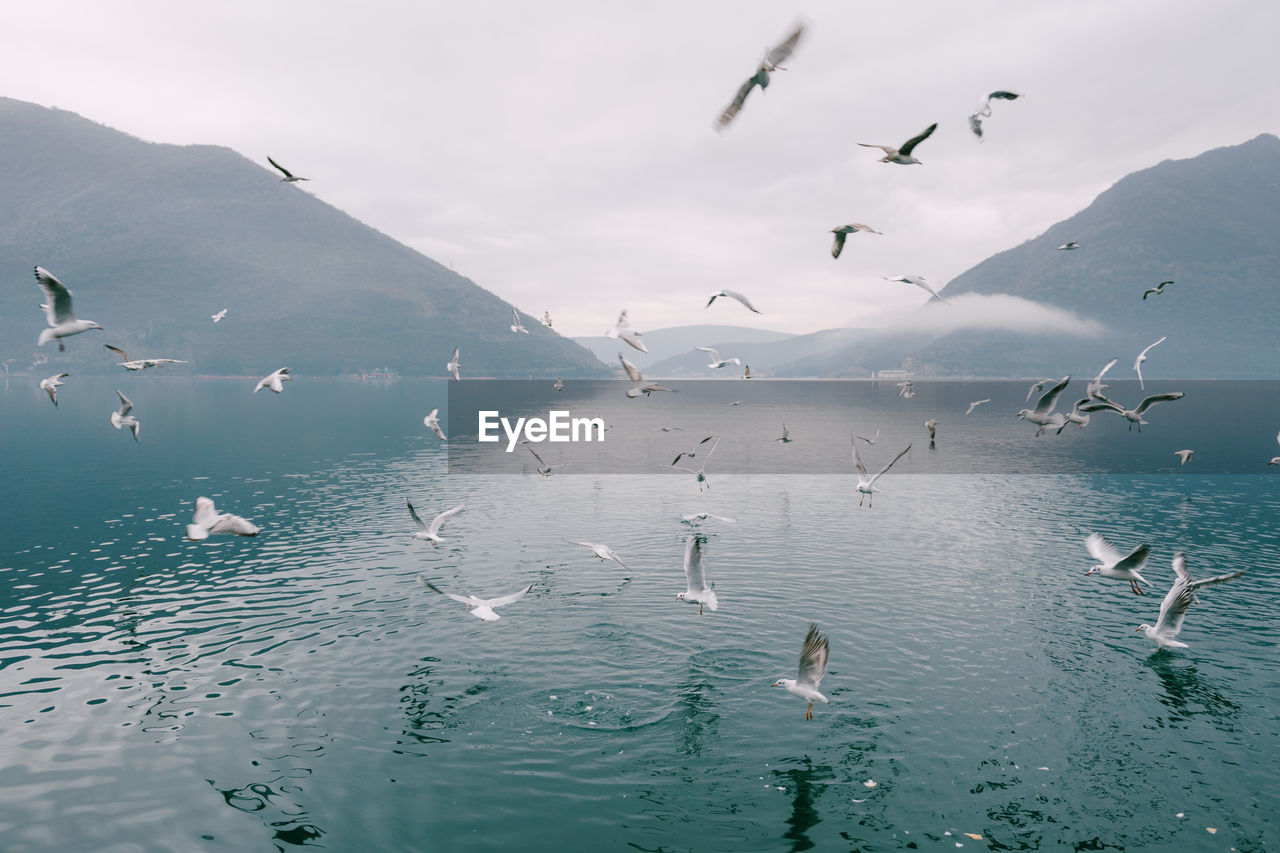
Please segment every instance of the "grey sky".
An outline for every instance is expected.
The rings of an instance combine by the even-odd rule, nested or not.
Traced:
[[[882,274],[923,274],[937,287],[991,254],[1018,244],[1087,205],[1096,194],[1131,171],[1280,130],[1280,63],[1275,59],[1280,5],[1268,2],[810,2],[799,8],[770,3],[335,3],[57,2],[7,3],[0,35],[0,94],[72,111],[150,141],[227,145],[265,167],[267,154],[312,181],[305,190],[460,272],[536,317],[549,308],[562,334],[600,334],[624,306],[638,330],[706,321],[795,331],[880,323],[927,298],[920,289],[881,280]],[[711,125],[770,44],[784,37],[798,17],[809,23],[805,40],[766,92],[755,91],[725,134]],[[936,120],[939,130],[916,151],[924,166],[884,165],[857,141],[898,145]],[[984,93],[999,87],[1025,93],[1017,102],[995,102],[980,145],[965,120]],[[856,220],[885,233],[852,235],[839,261],[829,257],[830,228]],[[725,299],[703,311],[708,293],[723,287],[741,290],[763,311],[760,317]]]

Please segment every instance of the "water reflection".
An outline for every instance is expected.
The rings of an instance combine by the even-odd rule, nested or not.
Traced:
[[[1231,730],[1235,720],[1241,710],[1241,706],[1229,699],[1208,679],[1200,674],[1194,662],[1184,661],[1177,655],[1162,649],[1152,654],[1142,663],[1154,672],[1160,680],[1163,691],[1156,699],[1170,709],[1170,722],[1181,722],[1203,713],[1219,724],[1219,728]]]
[[[792,811],[787,820],[788,830],[782,836],[792,844],[789,849],[794,852],[812,849],[816,845],[809,837],[809,831],[822,821],[816,806],[816,799],[822,787],[833,778],[832,768],[826,765],[813,765],[809,757],[805,756],[800,767],[774,771],[775,778],[785,781],[785,786],[792,797]]]

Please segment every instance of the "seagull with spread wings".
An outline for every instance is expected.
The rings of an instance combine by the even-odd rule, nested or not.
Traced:
[[[69,376],[69,373],[65,372],[40,380],[39,387],[47,393],[55,407],[58,407],[57,396],[57,388],[63,384],[61,380]]]
[[[912,445],[910,444],[881,469],[873,475],[869,475],[867,470],[858,453],[856,436],[851,442],[853,460],[858,478],[856,489],[860,494],[859,506],[862,507],[863,499],[867,498],[867,506],[871,509],[874,492],[881,491],[875,488],[876,481],[882,476],[900,459],[910,450]]]
[[[521,321],[517,310],[513,307],[513,324],[509,327],[513,333],[520,333],[529,334],[528,328],[524,327]]]
[[[130,359],[128,355],[123,349],[110,345],[103,346],[115,353],[123,359],[119,364],[127,370],[135,371],[167,364],[185,364],[189,362],[170,358]]]
[[[72,302],[72,293],[60,281],[44,268],[36,266],[34,272],[36,280],[43,293],[45,301],[40,307],[44,309],[48,328],[41,331],[37,341],[39,347],[51,340],[58,340],[59,351],[64,351],[65,347],[61,339],[90,330],[103,330],[101,326],[94,321],[78,319],[74,314]]]
[[[702,562],[702,537],[696,534],[689,537],[685,550],[683,567],[686,575],[687,591],[676,594],[676,600],[699,604],[699,615],[702,615],[704,606],[714,612],[718,609],[718,600],[715,592],[708,584]]]
[[[135,441],[139,441],[140,423],[136,416],[131,414],[133,407],[132,402],[117,389],[117,394],[121,402],[120,407],[111,413],[109,419],[112,426],[119,430],[127,427],[131,431]]]
[[[831,701],[817,689],[826,674],[828,665],[829,649],[828,639],[820,633],[816,624],[810,623],[800,656],[797,677],[794,679],[782,678],[773,683],[772,687],[782,687],[788,692],[808,701],[806,720],[813,720],[813,702],[819,701],[825,704]]]
[[[424,425],[431,429],[439,440],[448,440],[441,427],[438,415],[438,408],[433,408],[429,414],[424,417]]]
[[[282,392],[283,382],[292,380],[289,367],[283,367],[273,372],[258,382],[254,389],[253,393],[256,393],[264,388],[264,387],[278,394]]]
[[[435,516],[429,525],[421,519],[410,501],[406,498],[405,503],[412,520],[418,529],[413,535],[414,539],[428,539],[434,547],[439,545],[443,541],[439,534],[442,525],[449,520],[466,509],[465,503],[445,511]]]
[[[936,121],[919,134],[911,138],[900,147],[896,148],[890,146],[862,143],[857,144],[863,147],[871,147],[880,148],[886,155],[878,162],[907,165],[912,164],[921,164],[923,163],[912,155],[913,150],[933,133],[937,126]]]
[[[275,168],[281,172],[284,176],[280,182],[287,182],[291,183],[299,181],[308,181],[311,179],[294,175],[269,156],[267,156],[268,162]]]
[[[1140,382],[1140,389],[1145,390],[1144,382],[1141,370],[1141,366],[1147,359],[1147,353],[1152,349],[1166,340],[1168,336],[1162,336],[1160,339],[1143,349],[1137,357],[1133,366],[1133,368],[1137,374]]]
[[[1093,411],[1106,410],[1115,411],[1128,421],[1130,432],[1136,424],[1140,433],[1141,426],[1149,424],[1142,417],[1153,404],[1180,399],[1184,396],[1184,392],[1174,392],[1162,394],[1152,395],[1145,398],[1133,409],[1126,409],[1121,405],[1108,400],[1099,400],[1094,403],[1082,408],[1082,410]]]
[[[977,109],[968,118],[971,130],[981,143],[983,139],[983,132],[982,123],[983,119],[992,116],[990,101],[995,100],[1014,100],[1022,96],[1018,93],[1002,90],[997,90],[985,96]]]
[[[851,223],[832,229],[831,232],[834,236],[834,241],[831,249],[832,259],[838,259],[843,249],[847,237],[860,231],[878,235],[882,234],[869,226],[861,223]]]
[[[1070,376],[1064,378],[1041,396],[1034,409],[1022,409],[1017,414],[1018,418],[1038,425],[1037,437],[1043,434],[1048,427],[1054,427],[1060,432],[1066,423],[1065,416],[1060,412],[1053,412],[1059,397],[1069,382]]]
[[[228,513],[217,513],[213,500],[206,497],[198,497],[195,502],[195,507],[192,523],[186,526],[186,535],[189,540],[198,541],[206,539],[212,534],[229,533],[245,537],[255,536],[260,532],[260,528],[242,517]]]
[[[469,612],[483,621],[492,622],[500,619],[497,608],[517,602],[527,594],[532,588],[532,583],[512,594],[488,599],[483,599],[473,595],[464,596],[444,591],[440,589],[420,575],[418,579],[419,583],[430,590],[466,605]]]
[[[708,353],[711,360],[707,367],[715,369],[724,367],[727,365],[732,364],[736,366],[742,363],[739,358],[722,359],[716,349],[710,347],[696,346],[695,350]]]
[[[1145,591],[1138,585],[1148,583],[1140,573],[1149,558],[1150,546],[1142,543],[1127,555],[1123,554],[1099,534],[1092,533],[1084,540],[1088,551],[1099,563],[1088,570],[1085,575],[1099,574],[1104,577],[1129,581],[1134,595],[1145,595]]]
[[[897,275],[893,276],[882,276],[883,279],[895,282],[911,284],[921,288],[929,293],[940,301],[949,305],[950,303],[944,298],[927,282],[923,276],[907,275]]]
[[[455,346],[451,360],[446,365],[446,370],[452,375],[455,380],[460,380],[459,372],[460,362],[460,348]]]
[[[704,308],[708,308],[715,302],[717,298],[724,297],[736,300],[753,312],[759,314],[763,312],[756,308],[744,294],[733,290],[726,289],[722,289],[712,294],[711,294]]]
[[[762,91],[768,87],[771,73],[777,70],[785,70],[780,67],[791,55],[803,35],[805,29],[803,24],[797,24],[791,34],[776,46],[767,49],[754,74],[741,85],[730,104],[724,109],[714,124],[716,131],[722,131],[734,119],[744,105],[747,98],[755,87],[759,86]]]
[[[1206,586],[1219,584],[1240,577],[1245,571],[1238,571],[1196,581],[1192,580],[1186,567],[1185,555],[1178,551],[1171,562],[1177,578],[1162,602],[1156,625],[1142,624],[1134,631],[1143,633],[1147,638],[1155,642],[1159,648],[1188,648],[1186,644],[1175,639],[1181,631],[1187,608],[1198,600],[1195,594],[1197,590]]]

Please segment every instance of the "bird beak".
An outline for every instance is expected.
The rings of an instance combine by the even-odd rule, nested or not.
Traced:
[[[1086,570],[1085,576],[1088,576],[1094,574],[1097,570],[1092,568],[1087,571]]]
[[[1140,627],[1135,629],[1135,632],[1141,632],[1143,629]]]

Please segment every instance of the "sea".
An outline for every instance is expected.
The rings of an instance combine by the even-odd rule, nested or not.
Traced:
[[[1148,381],[1146,393],[1184,390],[1185,398],[1152,406],[1140,433],[1111,412],[1042,436],[1016,413],[1036,403],[1028,383],[920,382],[907,397],[895,383],[665,382],[675,390],[627,399],[624,383],[575,384],[513,403],[510,385],[428,380],[295,377],[280,394],[252,393],[254,381],[153,372],[66,378],[55,407],[30,375],[0,382],[0,848],[4,851],[466,851],[1275,850],[1280,841],[1280,466],[1269,466],[1280,427],[1280,384]],[[478,466],[465,406],[600,413],[603,442],[487,446]],[[1201,590],[1179,637],[1189,648],[1160,651],[1135,628],[1156,621],[1179,550],[1196,578],[1243,570],[1242,578]],[[1149,543],[1146,596],[1095,574],[1083,540],[1096,531],[1124,551]],[[804,701],[771,684],[794,674],[809,624],[829,638],[830,664],[810,721]],[[258,536],[184,537],[198,496],[261,527]],[[712,612],[681,601],[684,549],[696,535],[720,606]],[[533,587],[488,623],[420,581],[448,592],[494,597]],[[442,528],[439,547],[414,537],[406,499],[426,518],[465,504]],[[861,507],[851,449],[872,474],[910,445]],[[120,389],[134,404],[140,440],[108,423]],[[422,421],[436,407],[451,438],[441,442]],[[622,561],[604,561],[576,542],[607,543]],[[1110,393],[1132,404],[1143,393],[1119,380]]]

